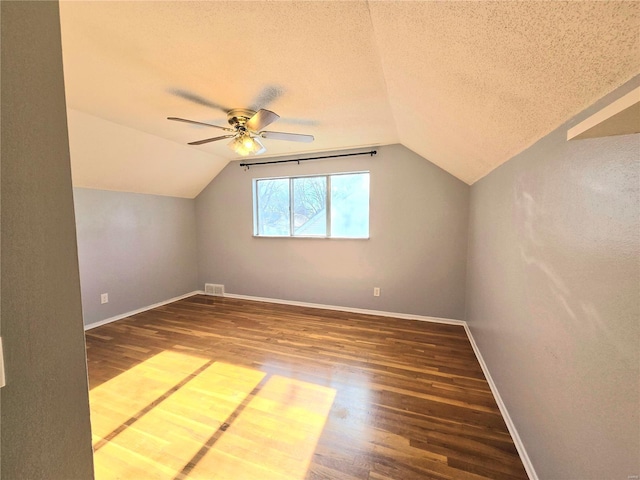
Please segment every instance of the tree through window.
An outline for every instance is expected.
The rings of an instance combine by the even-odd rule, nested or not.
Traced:
[[[254,236],[291,236],[347,238],[369,238],[369,172],[364,172],[314,176],[256,179],[254,183]]]

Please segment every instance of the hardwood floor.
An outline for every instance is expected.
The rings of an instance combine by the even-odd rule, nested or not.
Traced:
[[[191,478],[241,480],[364,479],[380,480],[443,479],[524,479],[528,478],[462,326],[457,326],[198,295],[86,332],[96,479],[182,479]]]

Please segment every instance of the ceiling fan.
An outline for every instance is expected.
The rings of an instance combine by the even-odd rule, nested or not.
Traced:
[[[229,147],[241,156],[263,154],[266,150],[259,138],[293,141],[309,143],[315,139],[312,135],[267,131],[262,130],[267,126],[279,118],[274,112],[264,109],[256,111],[248,109],[231,109],[226,116],[231,127],[226,127],[175,117],[166,117],[170,120],[217,128],[230,133],[228,134],[187,143],[191,145],[199,145],[230,138]]]

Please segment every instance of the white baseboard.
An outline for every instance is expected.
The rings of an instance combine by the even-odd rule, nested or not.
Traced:
[[[464,322],[464,327],[472,347],[488,383],[514,443],[518,452],[526,472],[530,480],[538,480],[538,477],[515,426],[501,397],[493,379],[471,332],[466,322]]]
[[[204,293],[201,291],[195,291],[179,296],[132,311],[92,323],[84,326],[84,330],[86,331],[115,321],[153,309],[179,300],[193,296],[197,294]]]
[[[254,301],[273,303],[322,309],[329,310],[380,316],[404,319],[424,321],[464,326],[465,322],[461,320],[450,319],[409,314],[357,308],[304,302],[250,296],[226,293],[223,296],[231,298]]]
[[[539,480],[537,475],[515,426],[492,378],[485,362],[473,337],[466,321],[399,313],[329,305],[250,296],[225,293],[225,297],[248,300],[299,306],[322,309],[342,311],[405,319],[425,321],[463,326],[500,411],[504,419],[520,457],[526,472],[530,480]]]

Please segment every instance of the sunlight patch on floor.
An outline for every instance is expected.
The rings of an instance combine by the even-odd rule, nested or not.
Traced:
[[[269,376],[264,372],[165,350],[91,390],[90,397],[96,479],[237,479],[304,479],[307,470],[336,394],[334,389],[277,375]]]
[[[262,372],[217,362],[213,363],[158,403],[165,393],[184,379],[185,366],[190,365],[196,371],[208,362],[205,360],[171,352],[164,352],[147,361],[153,366],[141,364],[91,391],[92,426],[96,425],[94,433],[94,448],[103,445],[94,452],[95,473],[97,479],[108,479],[112,478],[161,479],[174,478],[198,452],[266,375]],[[137,418],[114,436],[120,425],[113,425],[121,419],[125,421],[136,415],[144,401],[150,406],[147,412]],[[159,376],[166,375],[167,381],[163,383],[161,390],[155,370],[150,377],[147,373],[160,365],[164,368]],[[118,412],[112,419],[107,410]],[[161,393],[153,398],[150,392]],[[169,385],[169,379],[173,379],[175,385]]]
[[[272,376],[225,433],[190,473],[189,478],[198,479],[282,479],[291,480],[304,479],[336,394],[334,389],[280,376]]]
[[[142,410],[154,402],[177,384],[183,381],[208,362],[206,359],[199,358],[170,351],[165,351],[150,358],[91,390],[90,397],[92,432],[94,446],[104,438]]]

